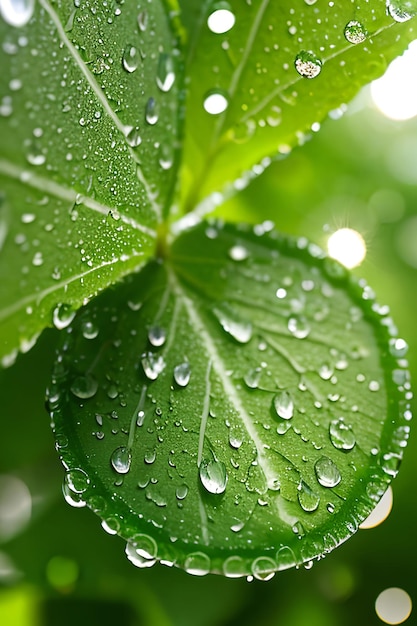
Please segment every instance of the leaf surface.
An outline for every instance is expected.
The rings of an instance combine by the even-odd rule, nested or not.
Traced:
[[[106,291],[80,312],[69,329],[58,356],[49,395],[49,405],[59,451],[67,471],[65,489],[68,500],[77,505],[86,503],[103,518],[104,528],[127,539],[127,556],[137,565],[146,567],[158,560],[179,566],[194,574],[219,572],[231,577],[247,575],[268,579],[275,571],[310,561],[335,548],[357,530],[396,474],[409,431],[408,378],[405,359],[406,343],[395,336],[396,331],[386,309],[376,305],[372,291],[362,282],[354,281],[340,265],[323,257],[323,253],[304,239],[290,240],[279,236],[267,222],[252,229],[212,223],[181,234],[164,259],[151,263],[137,275]]]
[[[414,20],[397,22],[404,12],[394,10],[401,2],[390,2],[391,13],[387,16],[385,0],[361,3],[254,0],[250,2],[232,1],[224,3],[209,2],[203,3],[199,18],[194,20],[194,36],[190,47],[188,68],[189,84],[185,149],[182,171],[182,200],[185,211],[192,210],[211,194],[239,189],[268,165],[271,158],[282,158],[295,146],[301,144],[331,111],[341,116],[345,104],[366,84],[383,73],[390,61],[403,51],[417,35]],[[188,20],[193,16],[192,3],[183,0],[181,5]],[[208,204],[202,204],[201,211],[206,211],[218,202],[218,195],[214,195]],[[209,28],[210,19],[222,12],[227,17],[224,22],[220,16]],[[225,32],[218,32],[232,23],[226,14],[234,16],[236,22]],[[408,17],[416,13],[415,2],[407,12]],[[220,100],[208,100],[214,93]],[[207,112],[208,102],[213,114]],[[217,112],[227,105],[223,113]]]
[[[144,8],[140,2],[98,4],[88,0],[75,3],[40,1],[35,3],[2,2],[1,36],[0,123],[1,144],[0,155],[0,351],[4,364],[10,363],[17,348],[28,349],[37,334],[59,316],[54,309],[63,304],[66,312],[84,303],[99,290],[142,264],[154,250],[155,230],[169,204],[175,175],[180,100],[175,44],[163,3],[159,0]],[[19,12],[19,8],[34,5],[33,15]],[[57,327],[64,325],[66,320],[57,320]]]

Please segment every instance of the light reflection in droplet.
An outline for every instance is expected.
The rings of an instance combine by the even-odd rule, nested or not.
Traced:
[[[393,493],[390,485],[387,490],[375,508],[367,518],[360,524],[359,529],[368,529],[373,528],[377,526],[383,522],[388,516],[392,510],[393,500]]]

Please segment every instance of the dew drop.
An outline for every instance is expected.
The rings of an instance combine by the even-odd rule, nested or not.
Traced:
[[[66,472],[64,480],[65,483],[71,491],[77,494],[81,494],[86,492],[90,483],[90,479],[85,471],[79,468],[75,468]]]
[[[65,501],[71,506],[75,508],[81,508],[86,506],[86,503],[82,495],[71,490],[64,478],[62,490]]]
[[[207,491],[212,494],[221,494],[225,492],[228,478],[225,465],[222,462],[215,459],[210,461],[203,460],[200,465],[199,470],[200,479],[202,484]]]
[[[249,254],[249,251],[244,246],[240,245],[235,245],[229,249],[228,253],[230,258],[235,261],[242,261],[248,258]]]
[[[145,374],[149,380],[156,380],[159,375],[165,367],[165,362],[162,356],[158,355],[148,352],[143,355],[141,359],[142,366]]]
[[[302,51],[298,53],[295,59],[295,68],[298,73],[302,76],[310,79],[314,78],[320,74],[322,66],[321,60],[311,51]]]
[[[138,147],[142,142],[142,140],[139,127],[126,127],[125,130],[127,143],[132,147]]]
[[[176,498],[179,500],[184,500],[186,497],[188,493],[188,486],[185,484],[183,484],[176,488]]]
[[[342,416],[341,418],[334,420],[330,423],[329,431],[330,439],[333,445],[336,449],[345,450],[352,450],[356,443],[356,439],[351,427],[345,423],[345,422]]]
[[[387,14],[393,18],[397,22],[403,22],[407,21],[416,16],[417,12],[417,5],[415,0],[386,0],[386,6]]]
[[[196,553],[189,554],[185,560],[184,564],[184,568],[187,573],[197,576],[203,576],[209,573],[211,565],[210,559],[205,553],[201,552],[194,552]]]
[[[174,160],[174,155],[172,147],[168,144],[161,144],[159,151],[159,164],[163,170],[168,170],[172,167]]]
[[[222,34],[227,32],[232,29],[235,23],[235,16],[232,11],[226,8],[219,8],[211,13],[208,18],[207,23],[208,27],[210,31],[216,34]]]
[[[290,393],[286,391],[282,391],[275,396],[273,401],[275,410],[277,415],[281,418],[287,420],[292,418],[294,414],[294,405],[292,397]]]
[[[288,319],[288,329],[294,337],[300,339],[304,339],[309,335],[310,331],[310,327],[306,319],[301,316],[297,317],[293,316]]]
[[[33,142],[29,147],[28,152],[26,155],[26,158],[29,164],[36,166],[42,165],[46,162],[46,157],[43,153],[40,148],[37,144]]]
[[[255,389],[258,387],[262,371],[260,367],[251,369],[245,374],[244,379],[245,384],[251,389]]]
[[[28,23],[34,12],[35,0],[0,0],[0,12],[4,20],[10,25],[16,27],[21,27]]]
[[[390,339],[389,346],[390,344],[390,350],[391,354],[395,357],[400,358],[404,357],[407,353],[408,349],[408,345],[407,344],[403,339],[399,338],[397,339]]]
[[[367,32],[364,26],[360,22],[355,20],[351,20],[345,27],[344,32],[345,37],[348,42],[353,44],[357,44],[361,43],[365,40],[367,36]]]
[[[247,573],[244,560],[238,556],[230,556],[224,561],[223,566],[223,572],[226,577],[231,578],[239,578],[245,576]]]
[[[210,91],[205,97],[203,104],[204,108],[206,112],[212,115],[218,115],[222,113],[227,109],[228,105],[228,100],[226,96],[222,93],[218,91]]]
[[[139,64],[140,55],[136,47],[132,45],[127,45],[124,51],[122,59],[122,64],[124,69],[129,73],[133,73],[137,68]]]
[[[225,309],[219,309],[215,308],[213,311],[218,319],[225,332],[229,334],[237,341],[244,344],[249,342],[252,336],[253,329],[252,328],[252,324],[248,321],[241,320],[234,317],[233,312]]]
[[[150,125],[154,125],[158,122],[159,116],[158,106],[156,100],[152,97],[150,97],[147,102],[145,110],[145,116],[146,122]]]
[[[126,446],[122,446],[115,449],[112,454],[110,460],[112,466],[117,473],[121,474],[125,474],[129,472],[132,458],[131,451]]]
[[[73,320],[75,316],[76,312],[71,305],[64,303],[59,303],[55,308],[52,315],[54,327],[61,330],[69,326]]]
[[[330,380],[333,374],[333,368],[328,364],[326,363],[321,366],[320,367],[318,371],[319,375],[322,380]]]
[[[163,92],[169,92],[173,85],[175,80],[174,65],[171,56],[165,53],[161,53],[159,57],[157,72],[156,77],[156,83],[159,89]]]
[[[331,488],[335,487],[339,484],[341,480],[341,476],[339,470],[335,464],[329,457],[323,456],[315,463],[315,471],[317,479],[320,485],[324,487]]]
[[[74,379],[71,385],[70,389],[74,396],[80,399],[87,399],[91,398],[96,394],[98,387],[98,383],[94,376],[88,373],[87,374],[78,376]]]
[[[97,326],[90,320],[84,320],[82,324],[82,333],[85,339],[89,339],[89,340],[93,339],[97,337],[99,333],[99,330]]]
[[[148,333],[148,338],[150,343],[155,347],[160,347],[165,343],[167,335],[165,329],[157,325],[153,325],[155,326],[150,327]]]
[[[266,581],[271,579],[275,574],[277,567],[276,562],[272,559],[268,557],[258,557],[252,564],[251,569],[253,574],[256,579]]]
[[[184,362],[175,366],[174,371],[174,379],[177,385],[181,387],[186,387],[190,380],[191,374],[191,370],[190,366],[188,362]]]
[[[145,32],[147,28],[148,20],[148,14],[146,10],[142,10],[144,11],[139,12],[137,19],[139,29],[141,32]]]
[[[319,505],[320,501],[320,496],[312,491],[312,489],[302,480],[298,487],[298,500],[301,507],[304,511],[310,513],[316,511]]]

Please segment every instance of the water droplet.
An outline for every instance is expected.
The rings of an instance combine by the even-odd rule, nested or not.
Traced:
[[[232,29],[235,23],[235,16],[231,10],[227,8],[219,8],[210,14],[207,20],[208,27],[210,31],[216,34],[222,34],[227,32]]]
[[[297,54],[295,61],[295,68],[300,75],[310,79],[314,78],[320,74],[322,66],[321,60],[311,51],[302,51]]]
[[[265,581],[270,580],[275,574],[277,569],[277,565],[275,561],[271,558],[267,557],[258,557],[252,564],[251,569],[253,574],[256,579]]]
[[[183,484],[176,488],[176,497],[178,500],[182,500],[185,499],[188,493],[188,486],[185,484]]]
[[[165,363],[163,357],[159,355],[156,355],[150,352],[143,354],[141,360],[142,366],[145,374],[149,380],[156,380],[159,375],[165,367]]]
[[[96,394],[98,387],[98,383],[94,376],[88,373],[87,374],[78,376],[74,379],[71,385],[70,389],[74,396],[80,399],[87,399],[91,398]]]
[[[260,367],[249,370],[244,377],[244,381],[247,386],[252,389],[256,389],[258,387],[262,371]]]
[[[150,343],[155,347],[160,347],[165,343],[167,334],[165,329],[157,325],[153,325],[155,326],[150,327],[148,333],[148,338]]]
[[[90,320],[84,320],[82,323],[82,333],[85,339],[93,339],[97,337],[99,333],[99,330],[97,326]]]
[[[247,573],[244,560],[238,556],[231,556],[224,561],[223,566],[223,572],[226,577],[231,578],[239,578],[245,576]]]
[[[79,468],[75,468],[66,472],[64,480],[69,489],[73,492],[77,494],[81,494],[86,492],[90,483],[90,479],[85,471]]]
[[[407,354],[408,349],[408,345],[407,344],[403,339],[399,338],[395,339],[393,338],[394,339],[390,339],[389,346],[390,344],[390,351],[392,355],[398,358],[402,358],[403,357]]]
[[[356,439],[351,427],[345,423],[345,422],[342,416],[340,419],[334,420],[330,423],[329,431],[330,439],[332,443],[336,449],[345,450],[352,450],[356,443]]]
[[[136,70],[139,64],[140,55],[136,47],[132,45],[129,45],[125,48],[122,59],[122,63],[123,67],[127,72],[132,73]]]
[[[210,559],[205,553],[201,552],[194,552],[196,553],[189,554],[184,563],[184,567],[185,571],[192,575],[199,576],[203,576],[209,573],[211,565]]]
[[[212,310],[215,314],[224,330],[240,343],[248,343],[252,336],[252,324],[248,321],[237,319],[237,316],[231,311],[225,309],[218,309],[216,308]]]
[[[367,32],[364,26],[360,22],[355,20],[351,20],[345,27],[344,32],[345,37],[347,41],[353,44],[357,44],[361,43],[365,40],[367,36]]]
[[[64,480],[62,490],[65,501],[71,506],[75,508],[81,508],[86,506],[86,503],[82,495],[73,491],[68,485],[65,479]]]
[[[236,426],[231,428],[229,435],[229,442],[231,447],[235,449],[239,449],[242,445],[243,441],[243,433],[241,429]]]
[[[139,127],[125,127],[126,139],[127,143],[132,147],[137,147],[142,143],[142,139],[140,135],[140,131]]]
[[[224,463],[216,459],[209,461],[203,459],[200,465],[199,470],[200,479],[202,484],[207,491],[212,494],[221,494],[225,492],[228,478]]]
[[[417,12],[417,6],[415,0],[386,0],[386,4],[387,14],[392,17],[395,21],[399,22],[403,22],[407,21],[416,16]]]
[[[275,410],[278,416],[283,419],[287,420],[292,418],[294,414],[294,406],[291,394],[286,391],[282,391],[275,396],[273,401]]]
[[[101,525],[102,527],[105,531],[106,532],[111,535],[115,535],[119,532],[120,528],[120,524],[118,519],[114,517],[111,517],[107,519],[102,521]]]
[[[242,261],[248,258],[249,254],[249,252],[246,247],[245,247],[241,245],[235,245],[229,249],[228,253],[230,258],[235,261]]]
[[[379,391],[380,387],[380,385],[378,381],[372,380],[371,382],[370,380],[368,387],[370,391],[374,392]]]
[[[174,160],[174,155],[172,147],[168,144],[161,144],[159,150],[159,163],[163,170],[168,170],[172,167]]]
[[[32,142],[29,147],[26,156],[27,161],[32,165],[36,166],[43,165],[46,160],[46,156],[41,150],[40,146],[36,142]]]
[[[129,472],[132,458],[131,451],[126,446],[121,446],[114,450],[111,456],[111,464],[115,471],[121,474],[125,474]]]
[[[174,367],[174,379],[177,385],[183,387],[187,386],[190,380],[191,374],[191,370],[190,366],[188,362],[184,362]]]
[[[152,97],[150,97],[147,102],[145,110],[145,118],[148,124],[154,125],[158,122],[159,116],[158,106],[156,100]]]
[[[296,565],[297,561],[294,553],[292,549],[288,546],[283,546],[277,551],[276,558],[279,572],[290,568]],[[297,522],[293,527],[293,531],[300,537],[304,536],[305,531],[301,523]]]
[[[341,480],[341,476],[339,470],[335,464],[330,458],[323,456],[315,463],[315,471],[317,479],[320,485],[324,486],[322,487],[332,488],[338,485]]]
[[[332,367],[328,364],[326,363],[321,366],[320,367],[318,371],[320,377],[324,380],[329,380],[332,376],[334,371]]]
[[[144,11],[139,12],[137,19],[139,29],[141,32],[145,32],[147,28],[148,20],[148,14],[146,10],[142,10]]]
[[[302,480],[298,487],[298,500],[301,507],[305,512],[314,512],[318,508],[320,501],[320,496],[314,493],[310,487]]]
[[[28,23],[33,13],[35,4],[35,0],[0,0],[0,12],[4,20],[10,25],[16,27],[21,27]]]
[[[293,316],[288,319],[288,329],[292,334],[295,337],[299,339],[304,339],[309,335],[310,331],[310,327],[306,319],[301,316],[297,317]]]
[[[165,53],[161,53],[159,57],[157,72],[156,77],[156,82],[159,89],[164,92],[168,92],[172,87],[174,83],[175,79],[174,64],[171,56]]]
[[[211,91],[206,94],[203,104],[204,108],[206,112],[212,115],[217,115],[223,113],[227,109],[228,105],[228,100],[225,94],[219,91]]]

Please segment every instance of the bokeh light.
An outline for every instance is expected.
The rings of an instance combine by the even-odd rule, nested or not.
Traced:
[[[368,529],[373,528],[377,526],[383,522],[388,516],[392,510],[393,500],[393,493],[390,485],[377,505],[368,517],[360,524],[359,529]]]
[[[366,256],[366,244],[361,234],[354,229],[346,228],[341,228],[330,235],[327,243],[328,255],[338,261],[347,268],[351,269],[360,265]]]
[[[412,607],[411,599],[407,592],[400,588],[392,587],[394,588],[389,588],[380,593],[375,602],[375,609],[378,616],[383,622],[391,625],[400,624],[407,620],[411,613]]]

